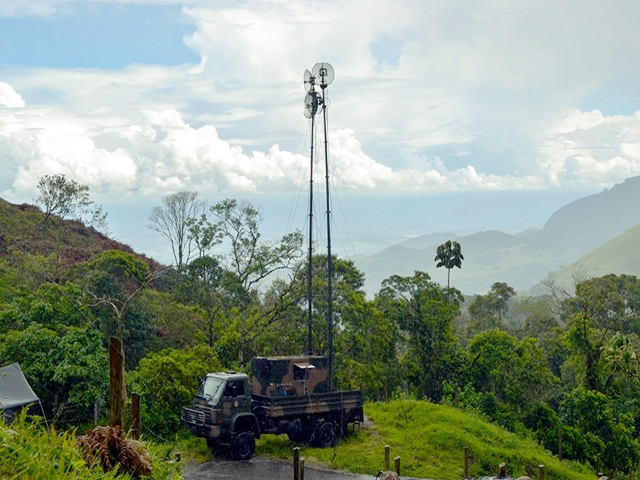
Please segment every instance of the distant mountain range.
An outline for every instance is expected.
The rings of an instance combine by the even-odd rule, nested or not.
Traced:
[[[446,285],[447,272],[444,268],[436,269],[434,259],[437,246],[450,239],[460,242],[464,259],[462,268],[451,271],[451,284],[466,294],[486,293],[494,282],[506,282],[518,291],[533,294],[543,294],[544,290],[540,282],[551,274],[558,281],[569,287],[575,272],[580,276],[600,276],[609,273],[626,273],[640,276],[640,192],[640,176],[630,178],[600,193],[576,200],[553,213],[542,229],[525,231],[515,235],[493,230],[462,236],[445,233],[428,234],[403,241],[376,254],[358,259],[358,264],[366,277],[365,289],[370,297],[378,291],[383,280],[394,274],[405,276],[412,275],[415,270],[427,271],[435,281]]]

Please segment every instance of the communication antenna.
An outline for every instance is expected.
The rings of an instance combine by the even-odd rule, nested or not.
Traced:
[[[306,118],[311,119],[310,166],[310,183],[309,206],[309,221],[308,266],[307,277],[308,283],[308,325],[307,348],[307,355],[313,355],[312,342],[312,309],[313,305],[312,294],[312,282],[313,268],[312,263],[313,241],[313,181],[314,151],[314,143],[315,135],[314,131],[315,121],[315,116],[318,110],[320,99],[318,92],[315,91],[315,78],[308,69],[304,71],[303,82],[305,89],[309,88],[304,100],[304,114]]]
[[[322,91],[321,105],[323,114],[325,163],[326,197],[327,235],[327,260],[328,282],[327,286],[328,304],[327,314],[328,328],[329,368],[329,390],[333,390],[333,310],[332,291],[333,269],[331,246],[331,231],[330,227],[331,223],[330,195],[329,174],[328,137],[327,115],[328,101],[326,97],[326,89],[333,81],[335,77],[333,67],[328,63],[323,62],[315,64],[310,75],[319,81],[319,85]]]

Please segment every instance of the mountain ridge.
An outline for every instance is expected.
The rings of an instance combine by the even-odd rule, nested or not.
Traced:
[[[449,239],[456,240],[461,244],[464,257],[462,268],[451,271],[451,284],[466,294],[486,293],[493,283],[500,281],[507,283],[519,291],[529,291],[554,271],[576,262],[591,251],[600,247],[640,223],[640,176],[629,178],[599,193],[575,200],[553,212],[542,229],[531,229],[515,234],[510,234],[495,230],[490,230],[459,236],[436,233],[429,233],[395,244],[376,254],[359,258],[359,265],[365,274],[365,289],[371,297],[378,289],[382,280],[393,274],[408,276],[416,270],[426,271],[436,281],[446,285],[446,269],[436,269],[433,259],[438,245]]]

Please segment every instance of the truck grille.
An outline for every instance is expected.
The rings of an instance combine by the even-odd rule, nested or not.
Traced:
[[[183,411],[183,419],[186,424],[197,425],[205,425],[205,416],[204,412],[198,411],[192,409],[184,408]]]

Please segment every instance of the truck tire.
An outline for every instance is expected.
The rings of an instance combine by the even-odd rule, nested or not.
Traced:
[[[335,426],[333,422],[325,421],[320,424],[316,429],[314,441],[314,445],[319,448],[327,448],[335,446],[336,442],[336,437]]]
[[[289,439],[293,442],[307,445],[311,442],[312,436],[312,431],[304,430],[299,432],[291,433],[292,432],[287,433]]]
[[[255,452],[255,440],[250,432],[242,431],[244,432],[239,432],[232,437],[230,444],[230,452],[233,460],[248,460],[254,456]]]

